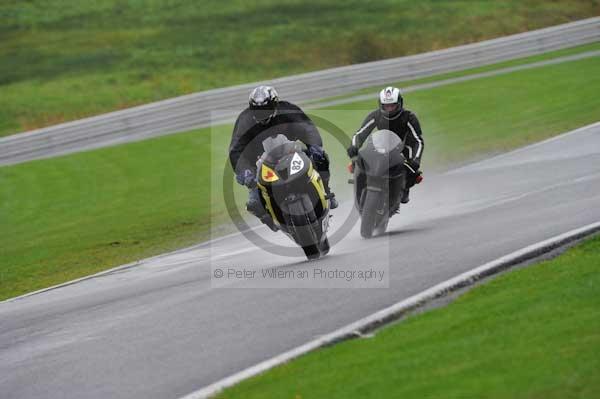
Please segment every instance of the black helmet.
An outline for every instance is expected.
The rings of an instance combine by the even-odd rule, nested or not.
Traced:
[[[403,99],[399,89],[394,87],[389,86],[382,90],[379,95],[379,106],[382,113],[385,118],[389,119],[393,119],[399,115],[402,110],[403,104]]]
[[[264,124],[268,124],[276,114],[279,100],[276,90],[270,86],[257,86],[251,93],[249,97],[249,107],[252,111],[253,117],[257,123]]]

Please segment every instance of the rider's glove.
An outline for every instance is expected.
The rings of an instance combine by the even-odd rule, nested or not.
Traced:
[[[423,179],[422,174],[419,170],[420,164],[417,162],[413,160],[406,160],[405,165],[409,172],[408,173],[407,179],[409,186],[410,187],[416,184],[420,184]]]
[[[256,176],[254,172],[250,169],[247,169],[243,171],[243,172],[236,175],[236,179],[238,183],[247,187],[251,189],[256,187],[257,183],[256,182]]]
[[[310,146],[307,146],[306,152],[313,162],[318,162],[322,161],[326,158],[325,153],[322,147],[313,145],[308,145]]]
[[[350,158],[356,157],[358,154],[358,147],[352,145],[347,149],[347,153]]]

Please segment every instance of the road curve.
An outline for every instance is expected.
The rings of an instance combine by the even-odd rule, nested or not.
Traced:
[[[176,398],[366,316],[465,271],[536,242],[600,220],[600,123],[569,134],[436,176],[426,176],[426,182],[414,190],[411,201],[391,223],[387,235],[366,241],[361,239],[355,227],[331,252],[327,258],[309,265],[300,258],[276,257],[248,243],[238,234],[207,245],[150,260],[140,265],[21,299],[0,303],[0,390],[2,398]],[[211,287],[211,268],[246,265],[276,266],[289,271],[308,267],[337,268],[349,265],[389,267],[389,287],[365,289],[248,288],[246,283],[234,283],[221,288]],[[350,208],[348,200],[335,212],[334,223]],[[273,242],[287,243],[285,236],[261,232]]]

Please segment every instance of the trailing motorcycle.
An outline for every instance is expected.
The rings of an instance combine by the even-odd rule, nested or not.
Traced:
[[[327,254],[330,248],[327,236],[327,232],[329,224],[329,200],[326,195],[322,179],[318,172],[314,168],[311,160],[306,153],[307,146],[299,141],[291,141],[281,134],[263,141],[264,152],[257,163],[258,179],[258,186],[261,192],[265,208],[270,214],[277,226],[294,241],[301,246],[308,259],[316,259]]]
[[[401,195],[407,183],[407,172],[404,166],[406,160],[402,152],[404,148],[404,143],[400,137],[391,131],[387,130],[378,130],[369,135],[358,151],[358,155],[354,158],[349,168],[354,177],[348,181],[354,185],[355,206],[361,216],[361,236],[366,238],[385,233],[390,217],[399,211]]]

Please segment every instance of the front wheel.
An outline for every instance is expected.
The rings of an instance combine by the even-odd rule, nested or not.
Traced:
[[[381,235],[385,233],[387,229],[389,221],[389,216],[385,215],[383,215],[380,221],[376,226],[374,230],[374,234],[377,235]]]
[[[325,238],[322,243],[308,246],[303,246],[302,248],[306,256],[310,260],[314,260],[326,255],[330,249],[330,245],[328,239],[329,238]]]
[[[307,246],[303,246],[302,248],[304,252],[307,259],[312,260],[317,259],[321,257],[321,253],[318,245],[311,245]]]
[[[312,210],[307,210],[300,201],[289,205],[289,212],[290,216],[289,221],[293,229],[292,235],[297,244],[301,246],[306,256],[310,260],[317,259],[329,252],[329,243],[326,237],[321,243],[322,233],[316,230],[314,224],[316,217]]]
[[[377,212],[381,204],[381,197],[382,193],[374,191],[367,190],[365,194],[365,198],[362,205],[361,220],[361,236],[364,238],[371,238],[376,227],[378,222],[379,216]]]
[[[330,245],[327,237],[325,237],[325,238],[321,244],[320,247],[321,256],[322,256],[326,255],[329,251],[330,249]]]

